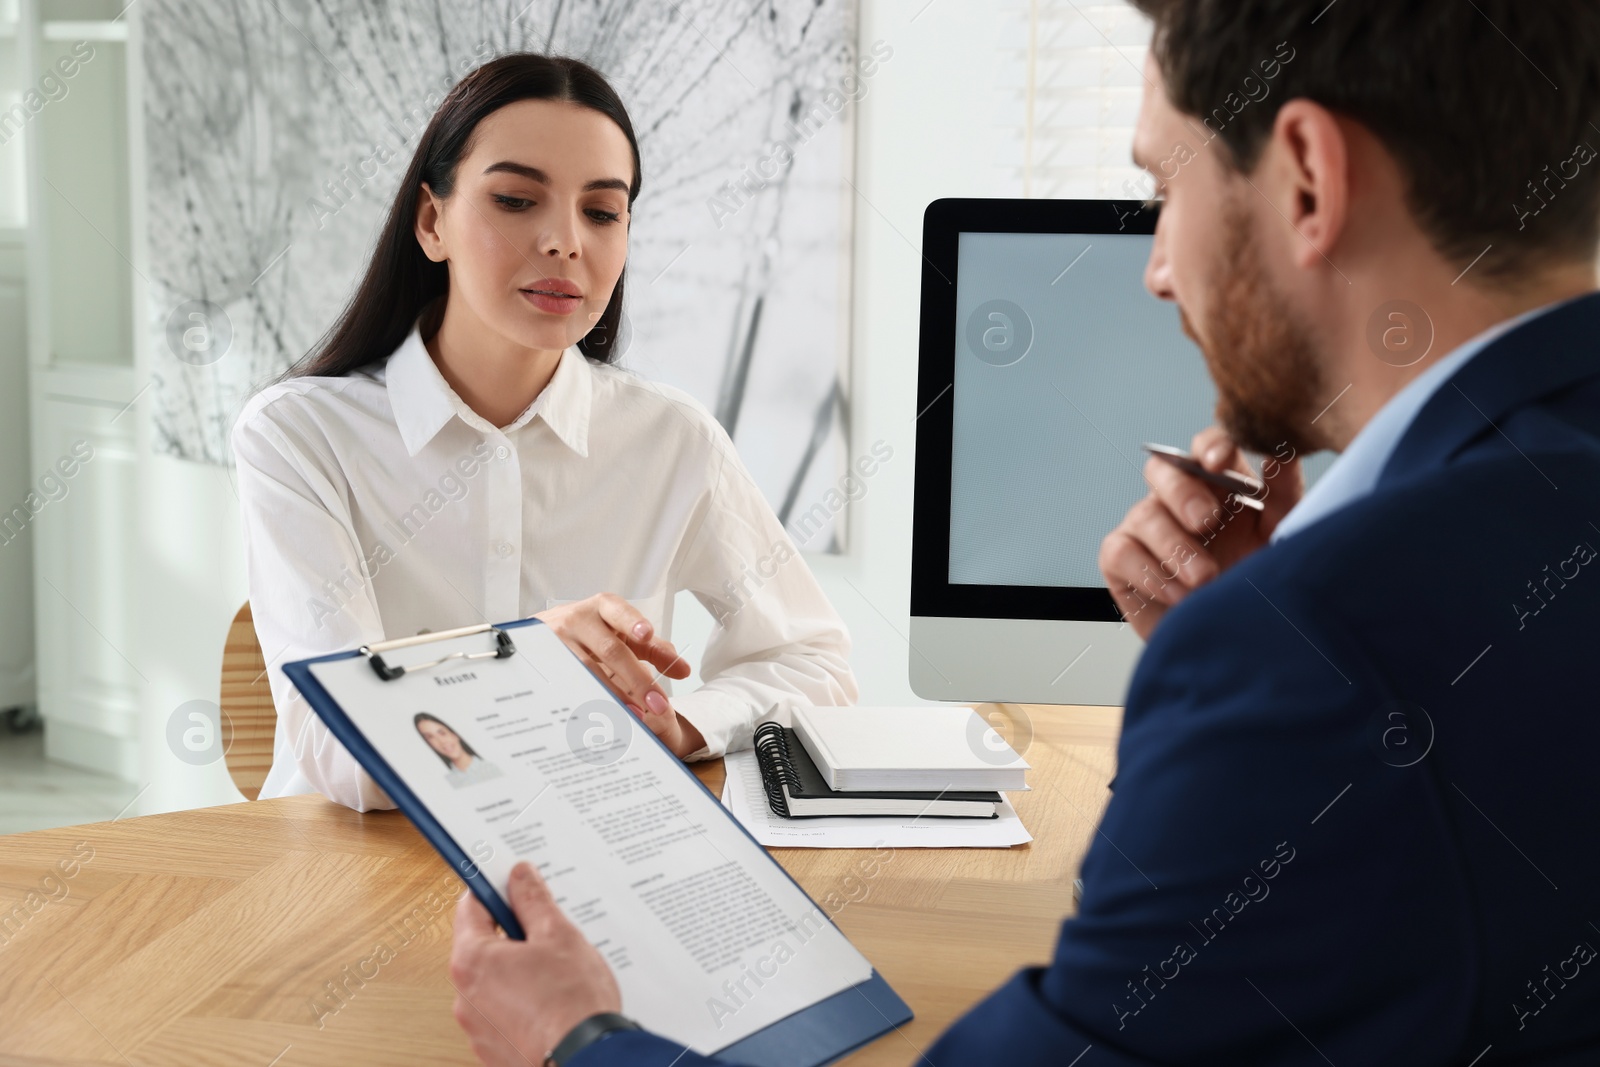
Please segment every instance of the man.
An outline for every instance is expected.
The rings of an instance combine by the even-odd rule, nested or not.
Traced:
[[[1258,516],[1165,465],[1147,466],[1152,492],[1103,543],[1101,567],[1129,622],[1150,640],[1128,694],[1115,792],[1084,864],[1081,912],[1064,926],[1052,965],[1022,971],[923,1053],[935,1067],[983,1065],[1600,1063],[1600,780],[1592,767],[1600,742],[1600,308],[1595,269],[1600,218],[1600,6],[1588,0],[1335,0],[1135,0],[1156,24],[1134,154],[1164,184],[1165,202],[1146,278],[1154,294],[1177,302],[1219,388],[1219,425],[1193,442],[1209,467],[1246,469],[1240,449],[1269,456],[1267,509]],[[488,1062],[534,1061],[589,1015],[620,1009],[611,976],[531,873],[511,887],[529,942],[504,941],[470,898],[457,916],[457,1015]],[[561,1065],[708,1063],[653,1035],[608,1032]],[[1324,448],[1341,455],[1302,500],[1298,457]]]

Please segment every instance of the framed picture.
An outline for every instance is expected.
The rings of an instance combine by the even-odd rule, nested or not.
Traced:
[[[228,432],[246,398],[303,358],[337,317],[363,269],[379,224],[430,116],[456,80],[493,56],[524,49],[576,56],[601,69],[623,96],[640,141],[644,181],[632,218],[621,364],[645,377],[681,387],[705,404],[732,436],[752,474],[802,550],[838,552],[844,543],[848,424],[854,108],[893,53],[885,44],[857,47],[854,0],[760,6],[704,0],[651,4],[606,0],[579,5],[561,0],[398,0],[379,6],[353,0],[236,0],[145,0],[142,9],[150,299],[147,322],[158,336],[153,410],[156,449],[192,460],[226,465]]]

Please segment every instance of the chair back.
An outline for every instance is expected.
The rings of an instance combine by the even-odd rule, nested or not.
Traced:
[[[267,674],[267,668],[254,627],[250,604],[247,600],[232,620],[224,649],[221,676],[222,728],[226,765],[234,783],[247,800],[256,800],[272,763],[277,718]]]

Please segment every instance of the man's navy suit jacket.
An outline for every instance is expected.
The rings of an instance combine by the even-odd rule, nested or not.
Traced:
[[[1172,609],[1153,634],[1128,691],[1114,793],[1084,863],[1081,911],[1064,924],[1051,965],[1023,970],[909,1062],[945,1067],[1188,1064],[1600,1065],[1600,375],[1600,293],[1540,315],[1491,343],[1436,392],[1404,434],[1372,494],[1252,555]],[[578,1054],[573,1067],[714,1063],[648,1034],[619,1034]],[[928,968],[960,969],[960,947],[927,945]]]

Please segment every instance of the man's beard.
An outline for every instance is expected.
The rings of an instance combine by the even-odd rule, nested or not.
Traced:
[[[1243,449],[1260,454],[1280,454],[1286,444],[1297,456],[1325,447],[1311,425],[1325,392],[1322,369],[1312,337],[1271,283],[1254,242],[1249,214],[1231,200],[1223,209],[1224,243],[1219,285],[1208,308],[1201,333],[1180,309],[1184,331],[1200,345],[1218,393],[1216,420]]]

